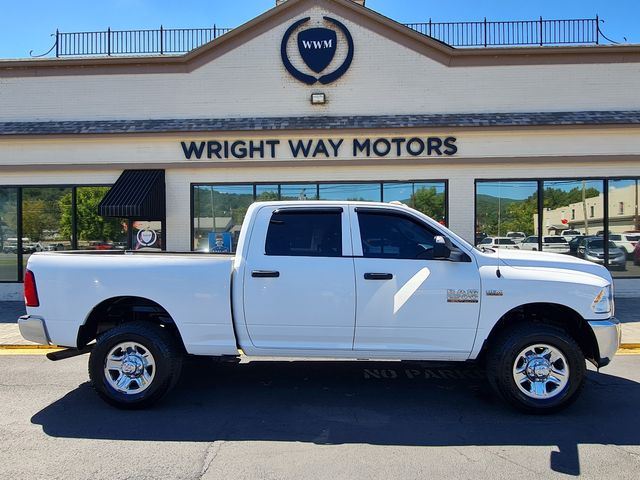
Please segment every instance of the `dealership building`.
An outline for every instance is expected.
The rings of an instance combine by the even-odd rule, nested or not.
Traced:
[[[563,227],[602,236],[640,230],[638,215],[638,182],[640,170],[640,45],[455,47],[350,0],[286,0],[256,18],[184,54],[85,56],[0,61],[0,299],[20,299],[25,262],[31,253],[43,250],[153,248],[177,251],[233,250],[246,207],[257,199],[297,199],[401,201],[422,210],[473,243],[481,237],[520,231],[530,235],[559,235]],[[613,275],[640,275],[630,258],[627,269]]]

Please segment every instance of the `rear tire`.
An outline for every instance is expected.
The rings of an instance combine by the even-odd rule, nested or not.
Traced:
[[[577,399],[584,384],[586,369],[584,355],[575,340],[562,329],[550,325],[540,324],[526,324],[516,326],[502,333],[490,348],[487,359],[487,374],[489,382],[498,394],[514,407],[526,413],[541,414],[555,413],[567,407]]]
[[[183,358],[182,349],[174,335],[165,327],[146,322],[132,322],[122,324],[106,332],[99,337],[89,359],[88,367],[91,385],[103,400],[113,406],[124,409],[138,409],[148,407],[160,400],[179,380]]]

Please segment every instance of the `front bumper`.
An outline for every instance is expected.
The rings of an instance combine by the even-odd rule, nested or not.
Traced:
[[[612,317],[606,320],[598,320],[588,321],[597,342],[599,355],[598,367],[604,367],[610,363],[621,344],[621,333],[622,331],[620,323],[617,319]]]
[[[626,256],[620,256],[618,257],[610,257],[609,261],[609,265],[612,266],[621,268],[626,266]],[[604,258],[596,257],[598,256],[585,255],[585,259],[592,262],[600,265],[604,265]]]
[[[51,344],[44,319],[34,316],[26,315],[19,317],[18,321],[19,329],[21,334],[25,340],[39,344],[45,345],[49,345]]]

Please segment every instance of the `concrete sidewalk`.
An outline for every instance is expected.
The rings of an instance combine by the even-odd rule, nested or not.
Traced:
[[[622,340],[623,344],[640,344],[640,294],[636,296],[626,295],[622,297],[616,297],[616,315],[623,323],[623,329]],[[15,346],[36,345],[32,343],[25,341],[19,333],[17,322],[18,316],[26,314],[23,302],[0,302],[0,346]]]

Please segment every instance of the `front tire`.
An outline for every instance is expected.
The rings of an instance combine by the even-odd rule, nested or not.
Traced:
[[[109,404],[121,409],[136,409],[148,407],[162,398],[175,384],[179,378],[183,356],[180,346],[174,335],[165,327],[146,322],[132,322],[122,324],[106,332],[99,337],[89,359],[89,374],[92,386],[101,398]]]
[[[499,395],[516,408],[527,413],[542,414],[555,413],[567,407],[576,400],[584,384],[586,372],[585,360],[582,351],[574,339],[563,330],[553,326],[541,324],[527,324],[514,327],[506,331],[494,342],[487,359],[487,373],[489,381]]]

